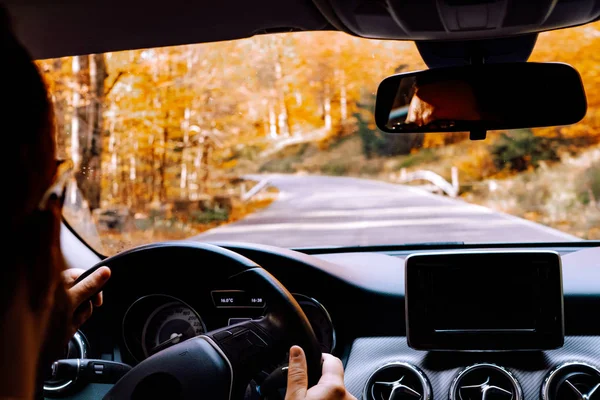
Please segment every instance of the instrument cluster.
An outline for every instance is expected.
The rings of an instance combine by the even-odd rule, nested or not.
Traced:
[[[212,305],[209,309],[197,310],[180,298],[163,294],[151,294],[139,298],[129,306],[123,318],[122,329],[122,338],[126,349],[135,361],[139,362],[158,352],[178,343],[203,334],[209,330],[219,328],[225,325],[232,325],[250,319],[263,317],[269,307],[262,296],[239,290],[213,290],[211,294]],[[330,352],[334,349],[336,340],[335,330],[330,315],[322,304],[313,298],[300,294],[293,294],[305,313],[314,330],[323,352]],[[206,321],[210,321],[207,328]]]

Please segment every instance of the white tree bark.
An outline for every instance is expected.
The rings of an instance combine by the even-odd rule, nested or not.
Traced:
[[[324,97],[324,104],[323,102],[324,115],[325,129],[329,132],[332,128],[331,105],[330,91],[329,84],[325,84]]]
[[[340,76],[340,117],[342,122],[346,120],[347,118],[347,92],[345,82],[345,72],[341,69]]]
[[[272,103],[269,103],[269,134],[271,138],[275,138],[278,136],[277,127],[277,120],[275,111],[273,106]]]

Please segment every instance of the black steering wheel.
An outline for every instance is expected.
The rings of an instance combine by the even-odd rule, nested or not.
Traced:
[[[321,350],[311,326],[304,313],[294,298],[276,278],[251,260],[229,250],[212,245],[192,242],[165,242],[138,247],[106,259],[89,270],[78,279],[81,280],[101,266],[108,266],[113,274],[103,290],[109,293],[111,285],[115,285],[128,268],[149,263],[162,263],[167,271],[178,262],[209,263],[211,278],[217,277],[238,288],[262,293],[268,305],[267,314],[260,319],[248,321],[218,329],[174,345],[142,361],[114,385],[104,398],[114,400],[156,398],[157,393],[168,393],[168,399],[241,399],[249,381],[263,368],[282,357],[292,344],[300,345],[306,353],[308,369],[309,385],[315,385],[321,374]],[[197,275],[185,279],[206,279],[199,268]]]

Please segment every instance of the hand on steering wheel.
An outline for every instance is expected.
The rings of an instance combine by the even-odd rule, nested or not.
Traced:
[[[290,351],[288,374],[287,392],[285,400],[356,400],[356,398],[347,392],[344,383],[344,372],[342,362],[337,358],[329,354],[323,354],[322,375],[317,385],[308,390],[308,380],[306,359],[303,349],[297,346],[293,346]]]

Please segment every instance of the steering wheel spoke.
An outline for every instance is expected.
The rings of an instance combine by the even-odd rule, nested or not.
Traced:
[[[269,330],[266,318],[261,318],[263,319],[246,321],[241,323],[216,330],[211,332],[206,335],[214,341],[221,349],[225,354],[234,368],[240,370],[244,369],[250,372],[257,372],[254,368],[260,368],[267,362],[274,359],[278,351],[277,345],[278,341],[274,332]]]
[[[252,320],[219,329],[206,334],[222,351],[230,364],[233,371],[234,381],[234,387],[241,387],[245,388],[248,382],[252,378],[266,366],[279,360],[283,351],[282,342],[283,332],[277,332],[277,328],[269,322],[269,316],[256,320]]]

